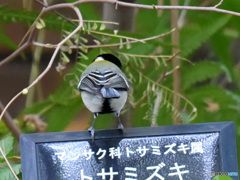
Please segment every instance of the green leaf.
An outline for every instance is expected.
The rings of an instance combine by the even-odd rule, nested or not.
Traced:
[[[14,176],[8,166],[3,166],[5,167],[0,167],[0,174],[1,180],[9,180],[14,178],[15,180]],[[19,174],[21,169],[21,164],[11,164],[12,169],[13,169],[16,174]]]
[[[38,17],[39,13],[34,11],[28,11],[20,9],[10,9],[10,8],[6,6],[2,6],[1,8],[0,6],[0,22],[10,23],[14,23],[17,22],[25,24],[30,25],[34,22],[37,17]],[[69,22],[65,20],[54,14],[46,14],[48,15],[44,16],[44,24],[46,24],[46,28],[49,29],[53,28],[54,29],[59,31],[60,30],[63,28],[66,30],[72,31],[72,29],[76,27],[76,26]]]
[[[82,4],[78,6],[80,7],[79,8],[81,13],[85,20],[89,19],[94,20],[101,20],[101,15],[97,9],[95,9],[99,7],[97,7],[93,4]],[[75,0],[67,0],[70,1],[75,2]]]
[[[60,54],[62,55],[61,60],[66,63],[69,63],[70,61],[70,60],[67,55],[63,52]]]
[[[46,26],[44,20],[40,18],[39,21],[36,22],[36,28],[40,30],[41,29],[42,29]]]
[[[191,98],[191,100],[196,102],[197,103],[204,103],[205,105],[204,100],[207,99],[211,99],[215,102],[219,104],[222,109],[226,110],[226,109],[230,110],[231,108],[231,106],[237,105],[237,102],[235,98],[224,89],[216,85],[207,85],[205,86],[197,87],[192,89],[191,93],[189,95]]]
[[[187,57],[189,55],[195,50],[198,48],[205,42],[215,33],[219,30],[231,19],[231,15],[218,15],[218,16],[211,14],[210,13],[207,19],[204,15],[204,17],[197,18],[197,16],[194,16],[194,20],[196,23],[186,26],[182,29],[180,38],[181,50],[181,54],[183,57]]]
[[[48,124],[47,129],[49,131],[60,131],[64,130],[64,129],[80,110],[83,106],[82,101],[80,97],[75,97],[67,102],[67,105],[57,104],[56,104],[48,111],[43,115],[47,121]]]
[[[7,36],[6,35],[3,31],[3,30],[0,25],[0,43],[14,50],[17,49],[17,45]]]
[[[103,31],[106,27],[104,23],[103,22],[100,26],[100,31]]]
[[[10,9],[10,8],[6,6],[2,6],[1,8],[0,6],[0,21],[7,23],[20,22],[28,25],[34,22],[35,18],[36,18],[38,13],[37,12],[33,12],[22,10]]]
[[[226,92],[231,98],[235,100],[237,105],[236,105],[235,109],[239,112],[240,115],[240,94],[235,93],[231,91],[226,90]]]
[[[224,72],[222,68],[220,63],[208,61],[201,61],[199,62],[194,64],[186,67],[184,67],[182,74],[182,88],[185,90],[189,88],[196,83],[204,81],[208,79],[217,77],[219,75]]]
[[[192,88],[191,92],[190,93],[189,91],[187,96],[196,107],[198,110],[198,117],[193,121],[196,123],[214,122],[223,121],[227,121],[229,120],[234,121],[239,124],[238,120],[239,118],[239,112],[238,108],[233,108],[238,106],[238,104],[235,98],[234,98],[227,91],[220,87],[216,85],[207,85],[200,87]],[[216,108],[214,111],[209,110],[209,109],[213,104]],[[210,102],[208,105],[207,101]]]
[[[138,30],[142,32],[154,32],[152,31],[156,29],[156,24],[158,24],[161,19],[157,17],[157,11],[153,10],[143,9],[139,9],[139,11],[136,18],[137,23],[136,25]],[[142,0],[138,2],[140,3],[149,5],[156,4],[157,2],[156,0],[152,1],[148,1]]]
[[[93,30],[97,30],[98,26],[97,23],[93,23],[93,25],[91,29]]]
[[[226,74],[228,78],[229,81],[231,82],[233,78],[233,58],[231,55],[230,48],[231,48],[232,38],[230,38],[226,36],[222,33],[216,33],[211,40],[211,41],[213,48],[226,70]]]
[[[80,52],[79,54],[81,55],[79,56],[85,60],[88,60],[89,59],[88,56],[87,56],[83,53]]]
[[[11,136],[9,136],[4,139],[0,141],[0,145],[5,155],[7,155],[13,148],[13,144],[14,138]],[[1,159],[2,157],[2,155],[0,154]]]
[[[120,42],[119,45],[120,43],[119,49],[122,49],[123,47],[123,40],[124,39],[120,38]]]
[[[129,49],[131,48],[131,43],[130,45],[129,39],[126,39],[126,48]]]

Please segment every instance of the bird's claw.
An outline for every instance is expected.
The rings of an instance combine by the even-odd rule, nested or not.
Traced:
[[[94,138],[95,132],[94,128],[92,126],[87,130],[90,131],[91,137],[93,142],[94,142]]]
[[[118,129],[120,129],[123,133],[124,135],[125,133],[126,132],[124,127],[122,123],[119,123],[118,125]]]

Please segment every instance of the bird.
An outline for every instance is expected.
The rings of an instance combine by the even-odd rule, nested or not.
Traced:
[[[118,129],[124,131],[124,127],[121,121],[120,117],[120,113],[125,104],[127,100],[128,94],[129,88],[130,90],[129,82],[126,76],[121,69],[122,65],[120,61],[117,57],[112,54],[99,54],[93,61],[83,72],[80,79],[77,89],[81,92],[81,96],[82,100],[85,105],[93,114],[93,120],[89,130],[91,134],[92,139],[94,140],[94,132],[95,134],[94,125],[95,121],[99,114],[106,114],[113,113],[118,119]]]

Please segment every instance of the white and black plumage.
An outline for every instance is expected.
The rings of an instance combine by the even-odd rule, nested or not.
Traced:
[[[87,68],[82,74],[78,86],[78,90],[81,91],[81,96],[83,101],[85,105],[90,111],[94,113],[94,119],[92,125],[88,130],[91,131],[92,138],[94,138],[94,124],[96,119],[99,114],[111,113],[115,113],[116,117],[118,117],[119,121],[118,128],[123,129],[124,128],[121,122],[119,117],[121,109],[122,109],[126,102],[128,94],[129,86],[127,79],[125,75],[121,70],[121,64],[120,60],[111,54],[103,54],[98,56],[97,56],[93,62]]]

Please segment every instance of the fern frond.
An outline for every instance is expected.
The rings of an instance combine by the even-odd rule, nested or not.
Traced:
[[[142,73],[142,72],[135,68],[131,66],[137,73],[141,74],[142,78],[143,78],[148,82],[147,85],[146,92],[137,103],[143,98],[146,96],[147,99],[148,97],[148,101],[149,101],[150,97],[151,96],[158,91],[152,91],[152,88],[148,88],[152,85],[149,84],[153,84],[157,87],[162,91],[162,102],[160,103],[160,107],[165,106],[166,106],[167,109],[171,111],[174,117],[178,117],[182,118],[181,114],[183,111],[187,114],[189,114],[189,117],[187,117],[191,120],[195,119],[197,116],[197,109],[187,98],[180,94],[170,89],[165,86],[154,81]],[[172,97],[173,93],[175,95],[185,104],[183,109],[181,111],[178,111],[173,105],[172,101]],[[150,102],[149,102],[148,102],[149,105],[153,104]],[[152,109],[151,107],[150,109]],[[148,111],[147,113],[149,113]]]
[[[1,8],[0,6],[0,21],[6,23],[13,23],[18,22],[29,25],[33,24],[33,23],[38,16],[39,14],[38,12],[22,10],[18,9],[20,10],[11,9],[6,6],[2,6]],[[43,19],[47,29],[53,28],[54,29],[59,31],[60,30],[64,27],[64,29],[72,30],[74,27],[74,25],[66,21],[58,16],[51,14],[47,14]]]
[[[208,61],[200,61],[202,62],[195,63],[194,66],[189,66],[182,70],[182,88],[185,90],[189,88],[196,83],[204,81],[208,79],[217,77],[219,75],[224,72],[220,63]]]
[[[227,15],[223,15],[219,16],[211,16],[207,18],[205,17],[201,19],[198,18],[198,20],[195,20],[195,17],[194,18],[195,21],[200,21],[199,25],[194,25],[184,27],[181,34],[181,53],[183,57],[187,57],[189,55],[195,50],[198,48],[205,42],[215,33],[225,25],[231,18],[231,16]]]

